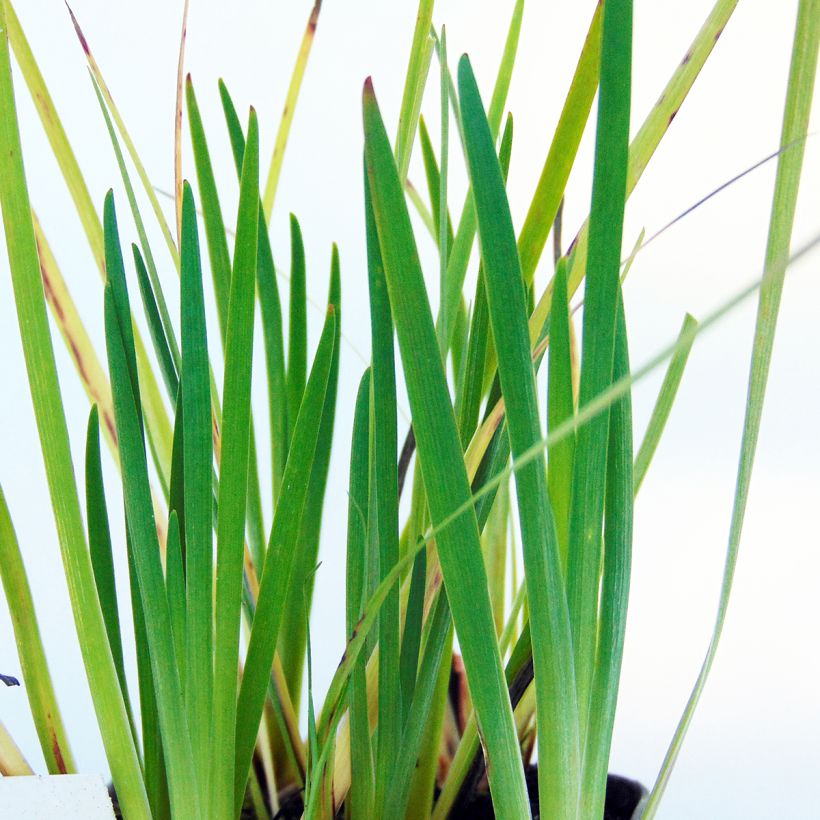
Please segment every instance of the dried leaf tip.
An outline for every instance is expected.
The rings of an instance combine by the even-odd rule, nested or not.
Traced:
[[[65,4],[70,16],[73,26],[85,53],[90,56],[90,49],[86,39],[80,27],[77,19],[72,9],[66,0]]]

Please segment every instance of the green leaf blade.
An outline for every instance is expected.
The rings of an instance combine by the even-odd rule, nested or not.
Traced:
[[[393,316],[396,325],[414,420],[414,426],[432,520],[439,523],[471,498],[454,417],[401,184],[370,82],[363,93],[366,165]],[[490,762],[490,783],[501,817],[529,817],[529,807],[521,763],[495,635],[475,515],[470,507],[438,535],[437,546],[480,727]]]
[[[237,673],[239,661],[239,636],[248,476],[254,299],[257,262],[259,211],[259,150],[256,111],[250,110],[247,145],[243,159],[226,342],[223,396],[222,454],[220,473],[217,525],[217,561],[215,611],[213,725],[211,735],[209,793],[215,816],[231,816],[235,809],[235,778],[233,750],[237,728]]]
[[[538,682],[537,703],[540,807],[545,816],[574,818],[578,799],[581,760],[570,626],[556,533],[548,495],[544,454],[516,472],[517,495],[529,602],[534,666]],[[459,91],[471,185],[474,195],[485,284],[498,361],[512,451],[514,459],[542,439],[527,322],[526,297],[512,221],[501,172],[469,59],[464,55],[459,64]]]

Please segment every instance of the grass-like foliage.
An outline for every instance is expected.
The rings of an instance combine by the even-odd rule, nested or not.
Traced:
[[[300,222],[290,216],[290,301],[283,307],[269,232],[283,157],[321,11],[317,0],[306,24],[266,177],[260,169],[259,128],[252,108],[244,125],[224,84],[219,89],[240,189],[237,214],[224,214],[207,137],[192,80],[184,75],[185,21],[179,50],[173,228],[169,225],[89,43],[72,15],[128,199],[116,203],[110,191],[99,214],[10,0],[0,0],[0,199],[20,335],[76,631],[117,797],[124,817],[199,820],[281,816],[349,820],[468,817],[472,800],[488,789],[496,817],[564,820],[599,820],[603,815],[629,596],[634,498],[646,477],[697,334],[758,288],[744,292],[700,323],[686,314],[679,337],[640,371],[631,371],[622,283],[635,252],[622,264],[626,201],[733,13],[737,0],[719,0],[631,144],[632,1],[599,1],[523,226],[516,232],[505,187],[515,130],[504,114],[524,12],[523,0],[514,3],[495,86],[484,100],[467,55],[450,64],[446,31],[433,28],[433,0],[420,1],[394,141],[369,78],[363,86],[363,199],[372,354],[355,397],[352,432],[335,424],[342,337],[342,263],[335,245],[330,255],[327,309],[318,346],[309,348],[306,256]],[[718,618],[701,674],[642,814],[653,817],[714,659],[731,591],[792,229],[820,39],[820,2],[800,0],[754,347],[735,503]],[[95,351],[29,200],[11,64],[13,50],[104,282],[105,351]],[[50,773],[76,771],[34,613],[30,584],[4,496],[0,489],[0,568],[35,726]],[[314,699],[310,623],[323,508],[347,494],[346,644],[323,704]],[[85,454],[83,514],[48,322],[50,309],[91,402]],[[596,129],[590,214],[567,253],[560,252],[561,201],[586,128]],[[631,386],[668,359],[668,370],[643,442],[633,448]],[[470,191],[457,214],[448,191],[451,131],[459,135]],[[327,488],[331,447],[337,437],[352,438],[348,487]],[[120,473],[124,511],[108,504],[100,442],[105,439]],[[0,723],[0,774],[17,775],[32,771]],[[266,439],[258,436],[251,399],[253,378],[267,380]],[[179,273],[179,316],[171,315],[158,272],[168,264]],[[189,125],[196,189],[181,174],[182,115]],[[440,134],[429,132],[420,113],[424,95],[434,95],[442,116]],[[407,179],[417,135],[427,183],[426,194]],[[436,271],[424,271],[418,246],[431,239],[438,251]],[[118,224],[129,217],[140,243],[125,253]],[[131,602],[118,600],[115,572],[127,566]],[[577,340],[571,301],[583,285],[583,325]],[[405,384],[411,425],[399,421],[396,393]],[[265,360],[252,361],[257,307]],[[111,518],[124,514],[125,543],[112,540]],[[222,349],[224,380],[218,385],[210,355]],[[152,249],[145,221],[156,222],[163,247]],[[142,186],[153,210],[141,215],[134,185]],[[465,291],[471,259],[478,266],[475,291]],[[206,293],[212,293],[217,324],[208,328]],[[135,645],[124,644],[122,623],[132,620]],[[552,229],[556,259],[541,259]],[[126,678],[126,658],[136,656],[136,681]],[[548,286],[537,291],[535,269],[547,271]],[[597,124],[588,122],[597,92]]]

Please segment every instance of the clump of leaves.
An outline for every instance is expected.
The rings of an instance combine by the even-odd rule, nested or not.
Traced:
[[[170,229],[89,44],[72,14],[109,133],[139,241],[130,252],[153,357],[140,334],[113,194],[106,196],[101,221],[12,5],[0,3],[0,195],[23,349],[73,612],[98,721],[122,812],[129,817],[230,818],[246,807],[264,818],[284,808],[309,817],[457,817],[486,778],[496,818],[528,818],[534,801],[546,817],[595,820],[603,816],[629,591],[633,504],[662,432],[696,335],[757,289],[757,284],[699,323],[687,315],[678,339],[646,366],[631,370],[621,285],[630,263],[621,264],[625,203],[737,5],[719,0],[656,105],[629,143],[633,5],[627,0],[598,3],[524,226],[516,236],[504,185],[513,143],[512,117],[501,128],[523,14],[523,0],[515,3],[496,83],[486,106],[466,55],[451,76],[445,31],[432,28],[433,0],[420,0],[394,150],[369,79],[363,87],[364,191],[372,356],[356,394],[348,493],[346,648],[319,712],[313,698],[309,619],[331,448],[335,427],[341,345],[341,260],[332,247],[325,324],[311,360],[308,349],[305,251],[299,222],[292,216],[287,334],[268,228],[290,126],[319,18],[320,3],[311,10],[263,191],[260,187],[259,132],[253,109],[244,128],[225,85],[219,88],[240,187],[237,215],[226,223],[193,84],[183,78],[183,31],[177,101],[176,230]],[[820,38],[820,8],[811,0],[800,1],[751,370],[740,466],[720,609],[706,661],[642,816],[653,817],[716,652],[731,588],[790,241]],[[37,108],[104,281],[107,375],[90,341],[28,197],[12,84],[9,43]],[[75,770],[37,626],[28,582],[5,500],[0,493],[0,566],[33,715],[49,772]],[[559,208],[596,92],[598,101],[591,214],[565,255],[558,251],[548,287],[537,294],[533,279]],[[91,401],[85,459],[85,515],[81,510],[47,316],[49,306]],[[150,200],[180,285],[180,316],[170,315],[125,155]],[[263,329],[269,429],[270,475],[262,475],[251,397],[253,332],[257,304]],[[633,382],[671,358],[646,437],[633,452],[630,392]],[[100,449],[101,431],[119,465],[124,502],[126,544],[112,544]],[[450,117],[463,144],[470,190],[457,220],[451,219],[448,180]],[[439,313],[434,317],[409,209],[417,209],[438,248]],[[439,154],[419,113],[436,52],[441,122]],[[187,111],[199,195],[181,176],[182,110]],[[0,769],[4,775],[31,772],[5,729],[0,732]],[[204,234],[219,326],[207,328],[201,228]],[[426,171],[427,201],[407,176],[417,132]],[[115,593],[115,567],[125,555],[131,594],[130,615]],[[406,384],[412,418],[409,430],[399,430],[396,394],[399,377]],[[579,347],[569,304],[583,282],[584,312]],[[480,268],[474,295],[463,291],[476,235]],[[302,737],[298,721],[306,660],[308,732]],[[225,375],[217,385],[208,351],[220,345]],[[512,518],[516,510],[524,576],[519,582]],[[133,619],[135,647],[123,645],[120,620]],[[124,658],[136,653],[137,682],[126,679]],[[401,492],[411,495],[409,516],[399,520]],[[524,770],[537,750],[537,787]],[[546,369],[547,395],[539,398],[536,372]],[[273,519],[265,522],[263,492],[272,499]]]

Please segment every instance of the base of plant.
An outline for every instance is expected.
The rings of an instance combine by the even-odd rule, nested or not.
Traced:
[[[602,820],[632,820],[639,805],[648,792],[641,783],[616,774],[608,774],[604,812]],[[486,788],[475,792],[470,799],[454,809],[449,816],[451,820],[494,820],[495,816],[490,795]],[[280,810],[273,820],[298,820],[302,817],[303,807],[301,792],[292,789],[280,795]],[[526,778],[533,820],[539,820],[540,816],[538,797],[537,765],[527,766]],[[252,820],[250,815],[246,820]]]

